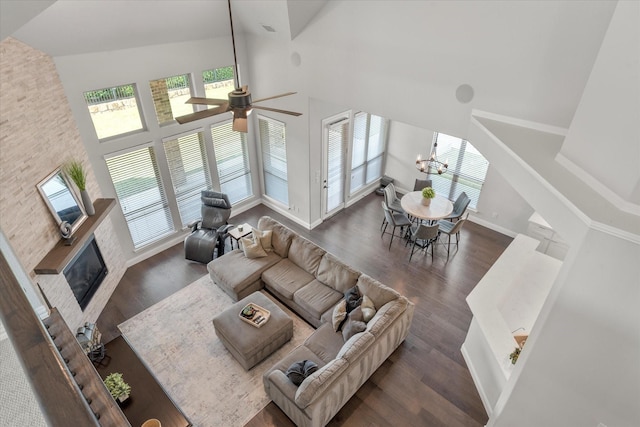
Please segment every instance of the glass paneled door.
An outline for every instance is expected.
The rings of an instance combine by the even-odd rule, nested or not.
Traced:
[[[341,210],[345,205],[345,168],[349,138],[349,113],[348,112],[323,120],[323,204],[322,208],[323,216],[323,220],[327,218]]]

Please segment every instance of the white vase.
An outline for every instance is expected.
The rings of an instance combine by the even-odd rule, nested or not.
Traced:
[[[421,203],[425,206],[430,206],[431,200],[433,199],[429,198],[423,197]]]
[[[93,203],[87,191],[88,190],[81,190],[81,196],[82,202],[85,208],[86,213],[90,216],[95,215],[95,211]]]

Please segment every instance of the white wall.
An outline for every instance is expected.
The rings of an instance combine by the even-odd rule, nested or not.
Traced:
[[[201,129],[207,125],[231,119],[230,113],[224,114],[182,125],[175,124],[164,126],[158,126],[148,81],[180,74],[194,73],[196,96],[204,96],[201,71],[234,64],[230,37],[219,39],[151,46],[117,51],[58,57],[54,59],[82,139],[104,197],[117,198],[104,158],[106,154],[145,144],[152,143],[157,157],[162,159],[164,155],[162,139],[174,135]],[[136,83],[147,130],[135,134],[103,142],[98,141],[83,95],[86,91],[121,85]],[[160,245],[176,244],[186,232],[180,230],[151,247],[135,251],[121,209],[117,206],[111,215],[125,258],[130,262],[144,258],[144,253],[156,249]],[[260,179],[254,141],[250,138],[249,143],[254,190],[259,194]],[[238,37],[236,41],[238,46],[240,69],[243,84],[251,82],[245,77],[247,65],[243,37]],[[169,173],[163,163],[159,162],[160,171],[165,187],[171,185]]]
[[[477,207],[472,213],[471,219],[476,222],[509,235],[517,233],[527,233],[528,219],[534,210],[495,169],[490,166],[485,180]],[[418,171],[414,166],[415,158],[419,152],[423,158],[429,155],[434,132],[392,120],[390,128],[387,160],[384,173],[395,179],[396,186],[408,190],[413,189],[415,179],[425,179],[426,175]]]
[[[561,154],[618,195],[621,199],[634,203],[639,211],[640,199],[640,119],[637,114],[640,109],[640,2],[622,1],[619,5],[613,17],[598,57],[562,148]],[[602,167],[604,159],[609,158],[615,173],[608,167]]]
[[[567,127],[573,116],[615,4],[607,1],[574,2],[570,1],[541,2],[533,1],[504,2],[490,1],[423,2],[409,1],[331,1],[322,9],[292,43],[293,49],[301,54],[308,96],[339,103],[426,129],[431,129],[466,138],[471,107],[549,124]],[[456,87],[469,83],[475,90],[475,97],[469,104],[460,104],[455,97]]]
[[[638,305],[640,298],[638,283],[640,276],[640,245],[599,231],[589,230],[574,256],[566,260],[561,279],[554,285],[553,294],[546,303],[496,407],[496,416],[489,420],[488,427],[581,426],[597,426],[601,422],[608,426],[636,426],[640,421],[640,407],[637,402],[640,395],[640,311]]]

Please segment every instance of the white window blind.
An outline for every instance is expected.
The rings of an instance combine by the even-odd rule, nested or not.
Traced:
[[[262,151],[265,191],[266,195],[288,206],[287,158],[286,157],[286,143],[285,124],[265,117],[259,117],[259,128]]]
[[[136,249],[155,241],[161,238],[174,230],[173,223],[152,147],[146,147],[128,153],[111,157],[105,160],[121,207]]]
[[[247,133],[233,132],[231,120],[229,122],[216,126],[212,126],[211,130],[221,191],[227,194],[232,204],[250,197],[252,193],[250,166],[247,145]]]
[[[354,130],[352,152],[351,179],[350,188],[351,194],[368,184],[378,179],[382,176],[382,168],[386,145],[386,132],[387,120],[381,117],[362,112],[357,112],[354,118]]]
[[[437,193],[454,201],[463,191],[471,198],[470,207],[476,209],[488,168],[489,163],[471,143],[462,139],[441,133],[435,132],[434,137],[434,143],[437,142],[437,152],[439,160],[448,162],[448,171],[442,175],[434,174],[429,175],[433,182],[433,186]]]
[[[202,132],[190,134],[164,141],[164,148],[183,227],[201,217],[201,191],[212,189],[210,176],[207,164],[207,159]]]
[[[328,128],[327,159],[327,179],[326,212],[330,212],[340,206],[344,203],[344,190],[345,162],[344,157],[349,135],[349,119],[343,118],[338,123],[330,124]]]

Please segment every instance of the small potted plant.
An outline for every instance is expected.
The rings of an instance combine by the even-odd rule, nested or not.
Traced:
[[[520,347],[516,347],[512,353],[510,353],[509,357],[511,361],[512,364],[515,364],[521,352],[521,351]]]
[[[122,403],[128,398],[131,391],[131,386],[124,381],[121,373],[111,373],[105,378],[104,382],[106,386],[113,398],[117,401]]]
[[[95,210],[93,204],[86,188],[86,181],[87,173],[82,163],[76,159],[71,159],[65,164],[63,168],[66,173],[76,185],[80,193],[83,204],[87,215],[95,215]]]
[[[422,191],[422,196],[423,196],[422,200],[422,204],[426,206],[429,206],[431,202],[431,198],[432,200],[436,195],[435,190],[431,187],[425,187]]]

